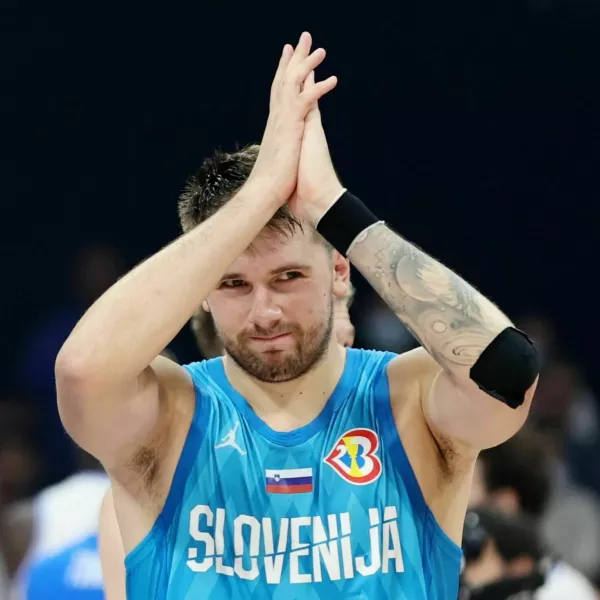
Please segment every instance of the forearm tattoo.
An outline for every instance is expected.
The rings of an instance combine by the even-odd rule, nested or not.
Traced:
[[[498,334],[511,324],[505,315],[474,288],[449,269],[401,237],[384,224],[380,223],[370,228],[357,239],[349,255],[351,261],[424,347],[443,368],[451,370],[472,367],[482,352]]]

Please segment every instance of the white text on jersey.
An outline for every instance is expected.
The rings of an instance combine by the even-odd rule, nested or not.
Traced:
[[[404,572],[404,567],[396,506],[384,507],[382,520],[380,508],[369,508],[369,537],[370,551],[364,556],[354,556],[352,549],[352,527],[350,513],[329,514],[325,520],[318,516],[282,518],[279,523],[279,536],[275,541],[272,518],[258,518],[247,515],[238,515],[233,522],[233,532],[225,531],[226,509],[219,508],[214,512],[208,505],[197,505],[190,513],[189,532],[197,546],[188,548],[187,567],[195,572],[200,573],[215,569],[218,574],[249,580],[256,580],[263,571],[266,583],[279,584],[284,572],[289,573],[289,582],[296,584],[321,582],[325,577],[333,581],[373,575],[378,572]],[[229,540],[225,542],[226,534],[233,537],[233,547]],[[232,557],[226,565],[225,554]],[[289,569],[284,569],[284,561],[289,563]],[[309,537],[312,543],[300,540]],[[313,568],[306,568],[307,562]]]

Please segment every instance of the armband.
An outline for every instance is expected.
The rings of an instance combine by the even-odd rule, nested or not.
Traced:
[[[522,331],[509,327],[500,333],[482,353],[470,371],[470,377],[483,391],[514,409],[522,405],[525,399],[525,394],[532,385],[539,374],[541,367],[539,355],[531,339]]]

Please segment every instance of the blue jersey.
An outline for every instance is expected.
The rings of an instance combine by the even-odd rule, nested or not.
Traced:
[[[462,552],[442,531],[426,505],[398,435],[391,409],[386,368],[394,354],[348,349],[344,373],[320,415],[308,425],[287,433],[276,432],[266,425],[228,381],[221,358],[186,366],[196,388],[196,410],[165,505],[149,535],[126,558],[128,600],[221,600],[225,599],[288,600],[456,600]]]
[[[53,599],[68,600],[104,600],[102,573],[97,541],[97,536],[93,536],[55,555],[33,562],[30,566],[24,582],[25,600],[49,600]]]

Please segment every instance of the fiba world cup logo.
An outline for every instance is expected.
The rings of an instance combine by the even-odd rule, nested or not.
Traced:
[[[374,431],[364,428],[357,428],[345,432],[334,445],[329,455],[325,457],[324,462],[334,469],[344,480],[356,485],[365,485],[374,481],[380,476],[382,469],[381,461],[376,454],[379,448],[379,438]]]

